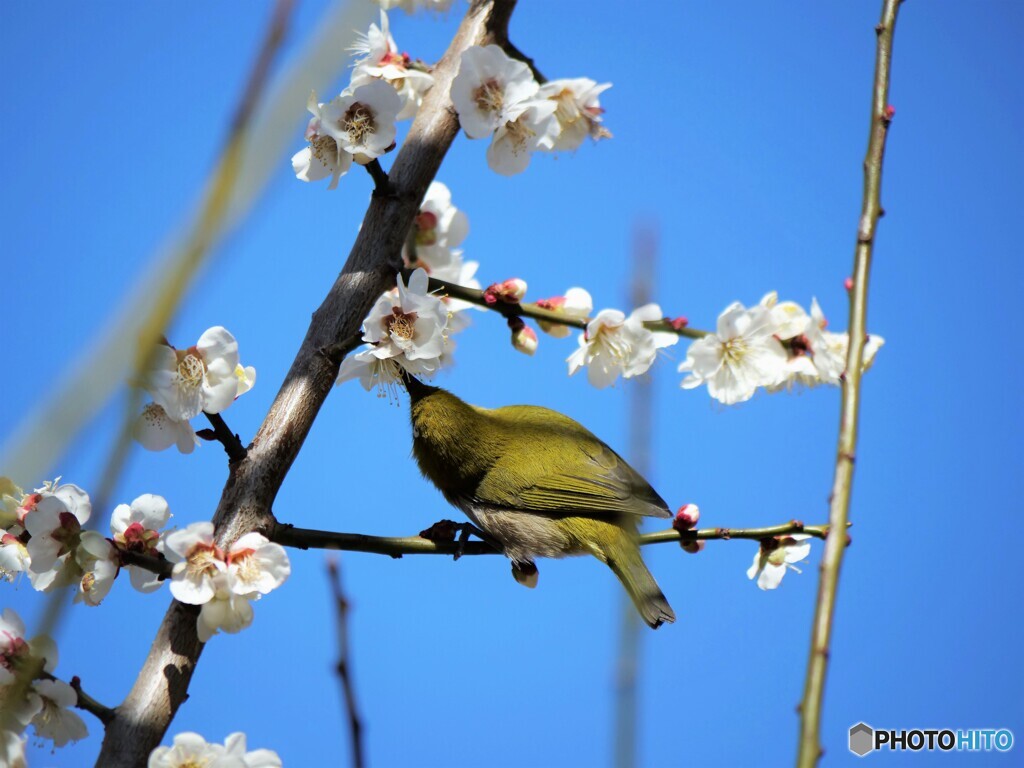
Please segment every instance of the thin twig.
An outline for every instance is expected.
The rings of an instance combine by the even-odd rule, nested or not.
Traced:
[[[336,669],[340,680],[343,697],[348,716],[353,768],[361,768],[365,765],[362,736],[363,726],[356,699],[351,674],[351,656],[348,627],[348,617],[350,605],[343,591],[339,562],[335,556],[327,559],[327,568],[331,583],[336,610],[338,634],[339,654]]]
[[[387,537],[299,528],[288,524],[278,524],[268,536],[271,540],[283,546],[301,549],[324,549],[362,552],[400,558],[406,555],[488,555],[501,554],[498,550],[483,541],[434,540],[418,536],[402,537]],[[701,540],[728,540],[732,539],[759,540],[775,536],[802,533],[824,539],[828,530],[828,525],[806,526],[798,520],[779,525],[759,528],[709,528],[680,532],[673,528],[639,535],[638,543],[644,545]]]
[[[581,329],[586,329],[589,319],[570,317],[563,313],[541,307],[535,303],[511,303],[500,301],[490,304],[485,298],[485,291],[430,277],[428,282],[429,290],[471,303],[499,313],[505,317],[526,317],[554,324]],[[650,330],[673,333],[683,337],[696,339],[708,335],[707,331],[696,329],[688,326],[676,327],[670,320],[644,322],[644,326]],[[413,269],[402,271],[407,280]]]
[[[377,196],[394,196],[395,190],[389,179],[388,174],[384,171],[377,158],[363,165],[372,178],[374,182],[375,186],[373,194]]]
[[[204,411],[204,415],[212,425],[213,430],[200,430],[196,434],[203,439],[214,440],[221,443],[231,463],[239,462],[246,457],[247,451],[237,434],[232,432],[220,414],[211,414]]]
[[[881,198],[882,169],[887,134],[893,115],[888,100],[894,31],[900,0],[883,0],[881,20],[876,28],[877,46],[871,110],[869,140],[864,166],[864,179],[862,209],[855,250],[852,288],[850,293],[849,346],[844,377],[836,465],[831,498],[829,519],[832,531],[843,532],[847,526],[856,451],[863,352],[866,334],[868,280],[878,219],[882,215]],[[845,548],[843,535],[833,535],[826,538],[820,569],[820,578],[803,696],[800,708],[800,732],[797,764],[799,768],[814,768],[822,753],[820,741],[821,712],[840,569]]]
[[[130,565],[139,567],[158,575],[162,581],[171,577],[173,569],[173,564],[166,560],[161,558],[126,549],[118,549],[118,556],[122,565]]]
[[[77,675],[70,680],[70,685],[74,690],[77,696],[77,700],[75,706],[94,715],[106,726],[115,718],[115,711],[112,709],[102,704],[82,690],[80,678]]]

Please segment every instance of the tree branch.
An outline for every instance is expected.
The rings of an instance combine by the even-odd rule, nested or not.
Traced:
[[[288,524],[277,524],[268,537],[282,546],[301,549],[320,549],[354,551],[385,555],[396,559],[407,555],[493,555],[502,553],[485,542],[429,539],[420,536],[398,537],[387,537],[299,528]],[[781,535],[803,533],[823,539],[827,536],[828,525],[806,526],[799,520],[779,525],[759,528],[709,528],[680,532],[673,528],[639,535],[638,544],[644,545],[701,540],[728,540],[732,539],[759,540]]]
[[[510,303],[499,301],[495,303],[488,303],[482,290],[456,284],[431,277],[428,282],[430,291],[442,294],[471,303],[496,312],[507,318],[514,317],[526,317],[551,323],[585,330],[590,319],[570,317],[563,313],[543,308],[535,303]],[[708,335],[708,331],[691,328],[687,326],[677,327],[667,320],[645,322],[644,326],[650,330],[675,333],[683,337],[696,339]],[[407,281],[413,270],[407,269],[402,271]]]
[[[200,430],[196,434],[203,439],[214,440],[221,443],[225,450],[231,463],[239,462],[246,457],[247,451],[237,434],[232,432],[220,414],[211,414],[204,411],[203,414],[212,425],[213,430]]]
[[[339,654],[336,668],[341,684],[344,702],[348,717],[353,768],[362,768],[365,764],[362,735],[363,726],[359,713],[351,675],[350,650],[348,626],[348,615],[350,607],[342,586],[340,568],[337,558],[332,556],[326,563],[331,582],[333,598],[335,602],[338,632]]]
[[[373,197],[344,268],[313,317],[306,335],[279,392],[244,459],[233,465],[214,516],[218,545],[226,546],[248,531],[272,531],[276,525],[270,508],[337,376],[340,360],[323,353],[356,334],[372,303],[392,284],[401,265],[401,246],[424,196],[460,126],[448,94],[463,51],[473,45],[485,45],[507,37],[507,26],[516,0],[474,0],[444,57],[433,70],[435,82],[427,94],[389,174],[395,195]],[[130,768],[144,764],[150,751],[158,745],[183,700],[203,646],[196,635],[196,608],[173,601],[135,684],[108,729],[97,764],[106,768]]]
[[[77,696],[76,707],[88,712],[96,717],[106,726],[114,719],[115,715],[114,710],[100,703],[82,690],[80,678],[76,676],[71,679],[70,684]]]
[[[832,531],[843,531],[847,527],[856,450],[863,354],[866,330],[868,280],[878,219],[883,215],[880,198],[883,161],[887,135],[893,113],[888,103],[888,96],[894,32],[900,0],[883,0],[881,20],[876,28],[877,44],[868,147],[865,159],[862,210],[855,249],[853,284],[850,294],[849,345],[843,387],[836,465],[831,498],[829,520]],[[799,768],[814,768],[823,752],[820,743],[821,711],[839,577],[845,546],[843,536],[827,536],[820,568],[820,577],[803,698],[800,706],[801,720],[797,764]]]

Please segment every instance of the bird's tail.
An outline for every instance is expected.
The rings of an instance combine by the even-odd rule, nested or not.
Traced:
[[[657,583],[643,561],[637,544],[633,541],[627,532],[623,530],[623,534],[614,546],[602,548],[603,558],[622,583],[643,619],[650,627],[657,629],[662,623],[675,621],[675,614]]]

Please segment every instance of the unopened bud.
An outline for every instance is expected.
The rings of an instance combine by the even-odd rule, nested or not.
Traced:
[[[705,546],[705,542],[702,540],[687,540],[681,542],[681,548],[686,552],[690,554],[696,554],[702,551]]]
[[[527,284],[524,280],[517,278],[513,278],[500,283],[495,283],[488,287],[484,292],[484,299],[487,304],[494,304],[500,301],[508,303],[519,303],[525,296],[527,289]]]
[[[844,281],[844,288],[848,291],[852,291],[854,284],[852,277],[846,277]]]
[[[894,116],[896,111],[894,106],[890,104],[885,107],[884,113],[884,117],[887,121],[891,121]]]
[[[676,514],[672,527],[681,532],[695,528],[699,520],[700,516],[699,507],[695,504],[689,503],[680,507]]]
[[[531,356],[536,352],[538,345],[538,339],[534,330],[528,326],[519,318],[513,318],[519,322],[515,323],[511,320],[509,324],[512,330],[511,341],[514,348],[518,351]]]
[[[675,331],[679,331],[688,325],[688,319],[684,316],[680,316],[673,319],[668,322]]]

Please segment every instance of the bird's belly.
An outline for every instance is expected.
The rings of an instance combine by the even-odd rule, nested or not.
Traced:
[[[584,553],[578,543],[559,526],[554,518],[531,513],[496,508],[478,504],[467,503],[459,505],[462,510],[476,525],[502,545],[507,556],[515,562],[532,562],[535,557],[560,557]]]

